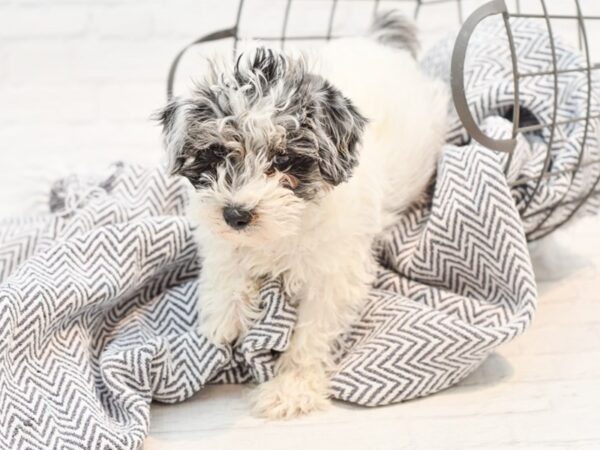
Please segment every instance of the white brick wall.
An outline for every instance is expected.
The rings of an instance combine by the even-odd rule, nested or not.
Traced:
[[[79,167],[91,162],[103,163],[118,159],[152,162],[157,161],[160,155],[159,128],[149,120],[150,114],[162,105],[165,93],[164,79],[171,59],[182,46],[203,33],[231,24],[235,13],[233,0],[216,0],[134,1],[100,0],[91,2],[72,0],[0,0],[0,175],[19,173],[25,165],[57,163],[59,167],[69,158],[71,167]]]
[[[0,0],[0,215],[7,188],[7,179],[21,175],[24,166],[71,166],[76,168],[121,159],[152,163],[161,157],[159,130],[148,118],[163,103],[166,73],[171,59],[181,47],[200,35],[233,24],[238,0]],[[253,19],[243,23],[242,29],[279,32],[285,0],[247,0],[247,7]],[[295,0],[289,33],[317,32],[326,25],[327,3],[314,0]],[[423,6],[423,27],[429,40],[457,24],[456,4]],[[337,28],[346,31],[355,24],[368,22],[371,6],[363,2],[353,1],[339,4]],[[573,0],[547,0],[552,12],[572,12]],[[198,71],[199,54],[191,54],[182,64],[182,73],[190,74]],[[581,0],[586,12],[600,14],[600,2],[596,0]],[[410,13],[413,3],[381,0],[383,8],[397,5]],[[539,0],[520,0],[523,5],[539,11]],[[464,0],[466,14],[483,0]],[[590,30],[590,36],[600,37],[600,25],[597,21]]]
[[[69,5],[53,5],[48,3],[44,4],[36,4],[32,5],[22,4],[9,4],[3,8],[3,12],[0,16],[0,39],[23,39],[36,40],[42,38],[58,39],[63,38],[75,38],[84,35],[89,26],[89,14],[85,7]]]

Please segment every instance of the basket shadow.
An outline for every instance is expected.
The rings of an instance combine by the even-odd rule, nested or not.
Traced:
[[[538,242],[534,242],[529,246],[532,263],[536,280],[540,289],[540,294],[542,294],[546,284],[563,280],[576,273],[589,267],[593,266],[593,262],[580,253],[576,248],[572,248],[565,240],[569,236],[563,233],[558,235],[551,235]]]
[[[459,394],[462,392],[469,392],[483,389],[503,383],[512,378],[514,371],[513,367],[505,357],[498,353],[494,352],[488,356],[484,362],[474,371],[454,387],[447,390],[448,393]]]

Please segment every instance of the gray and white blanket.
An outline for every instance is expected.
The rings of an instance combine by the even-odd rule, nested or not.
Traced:
[[[294,328],[295,310],[282,296],[276,282],[267,283],[261,290],[263,314],[239,348],[215,347],[196,331],[199,259],[184,212],[188,189],[184,180],[168,178],[160,169],[148,169],[117,163],[106,176],[94,181],[73,177],[57,182],[49,196],[51,215],[0,222],[0,449],[139,449],[148,431],[150,402],[181,402],[209,383],[262,382],[272,376],[273,362],[286,347]],[[504,173],[504,157],[468,141],[457,125],[439,162],[437,180],[428,205],[408,211],[377,245],[381,269],[359,322],[339,340],[338,365],[331,383],[331,394],[337,399],[368,406],[388,404],[427,395],[453,385],[474,370],[496,347],[522,333],[530,323],[536,307],[536,289],[525,237],[527,229],[519,215],[520,190],[533,186],[526,183],[511,189]],[[480,118],[485,130],[498,136],[510,130],[501,110],[484,101]],[[536,143],[520,138],[521,163],[509,177],[520,178],[536,160]],[[540,207],[550,204],[560,186],[548,182]],[[572,158],[573,145],[552,150],[557,161]],[[544,83],[526,86],[541,99],[547,95]],[[550,98],[533,107],[531,112],[545,114]],[[442,45],[429,62],[435,65],[446,46]],[[590,186],[586,174],[578,185]],[[474,74],[468,83],[478,82]],[[499,80],[486,80],[490,86]]]
[[[589,63],[583,55],[558,36],[554,36],[552,48],[548,31],[541,21],[510,19],[518,71],[521,75],[519,82],[519,106],[522,125],[537,129],[527,134],[518,136],[507,177],[528,238],[535,239],[567,221],[575,214],[595,213],[600,205],[600,77],[596,71],[585,72]],[[476,29],[469,43],[464,73],[465,93],[470,108],[485,135],[497,139],[511,139],[513,125],[510,120],[514,106],[513,68],[510,48],[504,23],[500,17],[491,17],[484,20]],[[454,40],[450,37],[439,43],[425,55],[421,65],[426,72],[449,83],[451,75],[450,62]],[[461,144],[469,141],[468,134],[452,108],[453,113],[448,141]],[[556,59],[556,67],[552,66],[553,52]],[[555,68],[558,73],[556,80],[552,74]],[[540,73],[546,74],[539,76],[526,76]],[[545,175],[538,184],[539,175]],[[549,127],[554,121],[557,127]]]

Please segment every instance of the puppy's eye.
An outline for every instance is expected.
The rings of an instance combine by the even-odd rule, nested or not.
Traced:
[[[221,144],[217,143],[213,143],[215,144],[208,145],[210,146],[205,150],[210,153],[215,157],[219,158],[223,158],[227,155],[227,151],[226,147]]]
[[[217,143],[212,144],[202,149],[198,149],[193,143],[188,142],[184,148],[184,155],[177,158],[173,173],[184,177],[188,179],[196,189],[202,189],[210,186],[214,180],[216,176],[217,167],[222,163],[228,152],[226,147],[221,144]]]
[[[282,172],[290,168],[292,160],[290,156],[289,155],[281,154],[277,154],[273,159],[272,164],[272,168],[278,171]]]

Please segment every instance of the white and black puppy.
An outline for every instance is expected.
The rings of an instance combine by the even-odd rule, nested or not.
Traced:
[[[298,303],[298,321],[288,350],[279,358],[274,379],[256,388],[253,402],[257,413],[272,418],[285,418],[323,408],[328,402],[328,376],[332,368],[331,344],[347,331],[364,304],[374,273],[373,240],[405,209],[422,195],[432,176],[444,138],[448,98],[442,85],[423,76],[414,58],[416,42],[412,25],[399,16],[387,15],[377,19],[369,37],[333,40],[309,57],[294,56],[263,47],[248,50],[232,63],[213,61],[208,74],[197,83],[190,97],[173,99],[161,113],[172,172],[187,178],[195,188],[190,200],[188,216],[197,227],[196,235],[203,259],[200,281],[200,331],[218,345],[242,339],[259,313],[257,288],[262,280],[280,276],[287,296]]]

